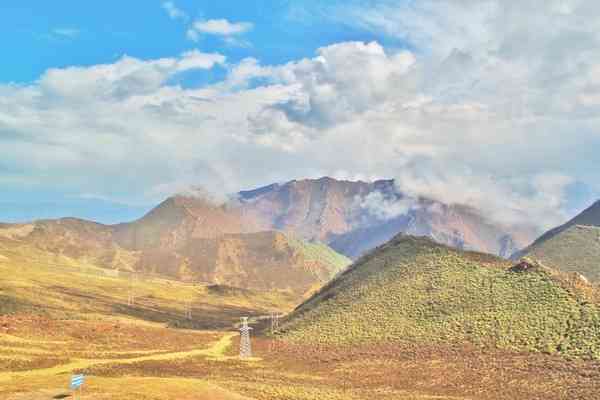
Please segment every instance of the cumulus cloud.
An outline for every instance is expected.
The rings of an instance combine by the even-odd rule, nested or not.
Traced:
[[[225,44],[229,46],[244,47],[251,47],[250,42],[240,37],[254,28],[253,24],[249,22],[232,22],[224,18],[218,19],[196,20],[189,23],[190,18],[188,14],[176,6],[173,1],[164,1],[161,5],[171,19],[176,20],[182,20],[187,25],[186,33],[186,37],[193,42],[198,42],[203,35],[208,35],[220,37]]]
[[[97,65],[90,67],[73,67],[50,69],[45,72],[37,84],[44,95],[53,95],[58,99],[64,100],[73,99],[77,101],[84,99],[93,100],[99,98],[125,98],[133,95],[148,94],[154,92],[164,84],[166,80],[178,73],[195,69],[210,69],[218,64],[224,64],[226,60],[225,56],[215,53],[202,53],[196,50],[183,53],[179,58],[167,58],[145,61],[128,56],[124,56],[112,64]]]
[[[600,47],[600,7],[590,2],[571,0],[550,3],[458,0],[444,2],[424,1],[405,6],[383,0],[367,10],[346,7],[331,13],[363,27],[401,40],[410,45],[392,49],[377,42],[343,42],[317,49],[315,56],[279,65],[264,65],[255,58],[228,65],[222,55],[192,51],[176,57],[152,60],[125,57],[106,65],[49,69],[32,85],[0,85],[0,128],[2,185],[30,185],[90,193],[130,201],[137,199],[152,201],[199,184],[223,194],[272,182],[325,175],[348,177],[393,177],[406,199],[425,196],[444,203],[470,205],[492,220],[544,229],[565,220],[566,188],[581,181],[600,194],[596,161],[600,143],[600,55],[594,50]],[[199,73],[219,65],[229,70],[225,80],[200,87],[180,87],[173,78],[184,71]],[[405,201],[374,195],[362,204],[381,219],[403,214],[412,206]],[[230,25],[218,23],[193,31],[202,36],[212,31],[236,37]]]

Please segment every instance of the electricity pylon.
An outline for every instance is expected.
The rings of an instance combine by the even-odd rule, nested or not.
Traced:
[[[240,329],[241,336],[240,343],[240,358],[248,358],[252,357],[251,345],[250,338],[250,331],[254,328],[248,327],[248,317],[242,317],[241,319],[242,325]]]
[[[279,315],[275,313],[271,313],[271,334],[275,334],[279,329]]]

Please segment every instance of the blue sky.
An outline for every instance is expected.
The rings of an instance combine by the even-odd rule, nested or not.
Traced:
[[[400,189],[409,196],[427,196],[448,203],[469,204],[502,223],[534,225],[541,230],[561,222],[600,196],[600,182],[594,157],[600,150],[600,64],[598,27],[600,7],[581,0],[550,0],[541,8],[536,0],[518,2],[462,0],[232,1],[153,0],[88,2],[68,1],[37,2],[22,0],[0,4],[0,47],[4,52],[0,77],[0,222],[75,215],[108,223],[136,218],[169,195],[202,187],[218,196],[278,181],[326,175],[348,179],[395,178]]]
[[[233,62],[249,57],[254,57],[268,64],[279,64],[304,57],[312,56],[317,48],[333,43],[356,40],[388,40],[383,36],[341,23],[324,23],[317,18],[308,18],[300,10],[307,12],[322,2],[315,0],[293,1],[285,0],[211,1],[183,0],[175,2],[177,8],[186,13],[186,19],[171,20],[162,6],[165,1],[147,0],[87,2],[63,0],[44,2],[26,0],[4,2],[0,7],[0,46],[13,57],[5,58],[0,74],[0,81],[21,83],[35,81],[46,69],[76,65],[91,65],[115,61],[124,54],[143,59],[153,59],[171,56],[196,47],[208,52],[223,52]],[[234,22],[251,22],[255,27],[244,35],[250,46],[227,46],[219,37],[206,35],[197,44],[186,38],[186,30],[194,20],[222,19]]]

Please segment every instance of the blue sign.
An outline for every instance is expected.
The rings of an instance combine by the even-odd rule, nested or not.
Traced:
[[[85,378],[83,374],[78,374],[80,375],[74,375],[71,377],[71,381],[70,388],[73,390],[80,388],[83,385]]]

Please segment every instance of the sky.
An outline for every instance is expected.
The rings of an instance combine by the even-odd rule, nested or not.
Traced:
[[[541,231],[561,223],[600,197],[598,162],[600,151],[600,5],[590,1],[564,0],[507,2],[502,0],[238,1],[147,0],[88,2],[60,0],[47,2],[5,1],[0,6],[0,47],[3,51],[0,81],[0,221],[12,222],[72,215],[110,224],[136,218],[170,195],[200,186],[219,196],[272,183],[327,175],[345,180],[392,178],[408,199],[423,195],[446,203],[470,204],[492,220],[511,225],[530,225]]]

